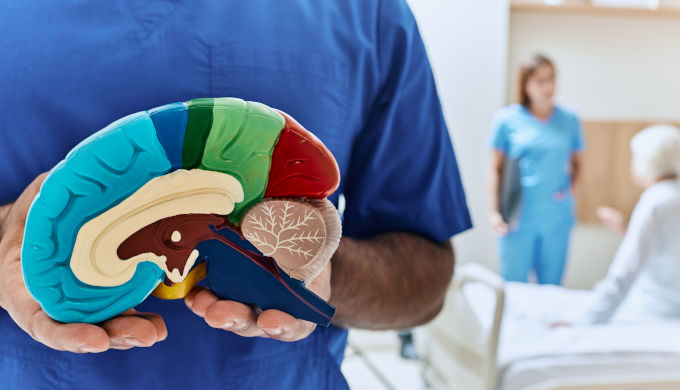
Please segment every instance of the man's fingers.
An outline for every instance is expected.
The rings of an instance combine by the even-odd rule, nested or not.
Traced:
[[[157,337],[157,341],[161,341],[166,339],[168,334],[167,327],[163,319],[160,315],[156,313],[146,312],[138,312],[135,308],[131,308],[120,314],[123,315],[134,315],[145,319],[149,321],[153,324],[156,331]]]
[[[257,320],[257,325],[270,337],[283,341],[296,341],[305,338],[311,334],[315,327],[313,323],[297,319],[290,315],[282,311],[273,309],[264,311],[260,314]]]
[[[116,348],[131,346],[147,347],[153,345],[157,340],[156,328],[152,322],[144,318],[133,315],[121,315],[105,321],[101,325],[111,339],[111,347]]]
[[[195,314],[205,318],[207,324],[213,327],[231,331],[239,335],[244,337],[265,336],[264,332],[256,326],[255,314],[251,308],[246,305],[234,301],[222,300],[218,297],[210,290],[202,286],[196,286],[185,298],[185,303]]]
[[[218,300],[210,305],[205,312],[205,319],[207,324],[213,327],[231,331],[243,337],[248,337],[263,336],[264,332],[257,327],[256,316],[252,308],[244,304],[238,302],[227,300]]]
[[[80,353],[87,352],[103,352],[109,348],[109,338],[105,330],[95,325],[82,323],[66,324],[60,323],[52,319],[42,310],[37,310],[30,318],[28,323],[29,333],[38,341],[53,349],[62,350]]]
[[[193,300],[187,302],[187,307],[191,303],[190,309],[197,315],[204,317],[208,307],[220,299],[210,290],[206,288],[201,288],[194,296]]]
[[[196,296],[201,292],[205,290],[210,290],[206,287],[204,286],[200,286],[196,285],[198,286],[193,287],[184,299],[186,305],[191,309]]]
[[[160,315],[155,313],[151,313],[137,312],[136,315],[147,320],[151,322],[155,329],[157,337],[156,341],[162,341],[166,339],[168,335],[167,327],[163,319]]]
[[[250,306],[238,302],[227,300],[222,300],[210,290],[201,286],[197,286],[185,297],[185,303],[194,313],[204,318],[209,326],[229,331],[244,337],[269,337],[284,341],[293,341],[300,340],[310,335],[315,328],[315,324],[307,321],[299,320],[282,311],[273,309],[264,311],[258,316]]]

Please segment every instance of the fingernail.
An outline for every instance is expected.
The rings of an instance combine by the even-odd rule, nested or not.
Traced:
[[[193,301],[191,300],[186,300],[185,298],[185,302],[187,306],[187,307],[191,309],[193,304]]]
[[[234,324],[234,322],[232,321],[228,321],[226,322],[219,327],[223,328],[231,328]]]
[[[134,337],[125,337],[124,336],[123,341],[131,345],[139,347],[146,346],[146,344],[144,344],[140,341]]]
[[[93,347],[88,345],[81,345],[83,346],[79,346],[78,349],[79,350],[86,353],[94,353],[101,352],[102,350],[98,348]]]
[[[281,327],[277,327],[275,328],[269,329],[265,329],[265,332],[271,335],[279,335],[282,333],[282,329]]]

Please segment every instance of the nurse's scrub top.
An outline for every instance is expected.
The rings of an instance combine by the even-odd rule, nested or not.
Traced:
[[[510,159],[519,159],[520,178],[522,191],[522,201],[518,229],[542,230],[561,227],[570,228],[575,223],[574,200],[571,190],[571,177],[570,168],[572,154],[583,150],[584,145],[581,122],[575,113],[555,105],[551,116],[544,122],[533,115],[528,108],[518,104],[514,104],[499,110],[494,119],[490,143],[492,148],[502,152]]]
[[[0,152],[0,204],[12,202],[38,174],[55,166],[77,142],[125,115],[170,103],[205,97],[234,97],[261,102],[288,113],[321,139],[336,157],[341,173],[341,187],[329,199],[337,204],[339,193],[347,199],[342,229],[345,236],[364,238],[387,232],[412,232],[442,242],[471,226],[458,170],[426,53],[413,16],[403,0],[274,1],[210,0],[187,1],[113,0],[104,2],[66,1],[51,2],[11,1],[0,3]],[[5,311],[0,309],[0,389],[99,389],[347,389],[340,367],[347,338],[346,329],[318,327],[307,339],[291,343],[262,338],[245,338],[209,326],[185,306],[183,300],[163,301],[151,296],[136,309],[162,314],[168,327],[169,337],[151,347],[86,355],[55,351],[37,342],[17,326]]]

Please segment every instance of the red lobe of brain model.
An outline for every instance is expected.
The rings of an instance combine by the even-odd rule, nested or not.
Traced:
[[[336,190],[339,184],[340,176],[338,165],[330,152],[321,142],[318,138],[304,128],[286,113],[278,111],[285,119],[285,126],[273,151],[272,160],[265,197],[295,197],[326,198]]]

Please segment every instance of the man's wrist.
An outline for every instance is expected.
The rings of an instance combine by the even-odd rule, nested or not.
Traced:
[[[370,329],[396,329],[412,327],[427,322],[439,311],[453,271],[453,252],[449,242],[441,245],[414,234],[392,232],[361,240],[343,237],[341,243],[332,260],[331,285],[331,302],[337,309],[333,322],[337,326]]]

